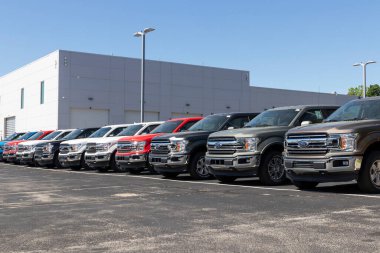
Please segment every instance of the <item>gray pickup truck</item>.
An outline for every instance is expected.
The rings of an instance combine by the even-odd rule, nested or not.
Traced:
[[[372,193],[380,193],[380,97],[354,100],[345,104],[334,113],[322,124],[301,127],[290,130],[286,135],[284,159],[287,175],[296,186],[301,189],[308,189],[316,187],[319,183],[357,180],[358,186],[362,191]]]
[[[259,176],[261,182],[266,185],[278,185],[286,182],[286,175],[283,163],[282,153],[285,133],[291,128],[302,125],[322,122],[327,117],[339,107],[337,106],[302,105],[298,106],[281,107],[264,111],[247,124],[241,129],[222,131],[214,133],[209,136],[207,146],[208,150],[205,160],[210,172],[221,182],[231,182],[240,177],[252,177]]]

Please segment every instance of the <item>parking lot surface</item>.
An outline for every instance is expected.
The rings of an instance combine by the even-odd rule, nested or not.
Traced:
[[[336,186],[326,184],[313,191],[298,191],[294,186],[266,187],[261,185],[258,180],[238,180],[234,185],[219,184],[216,180],[202,181],[193,181],[186,175],[180,177],[176,180],[163,179],[158,175],[144,175],[136,176],[114,173],[98,173],[94,171],[82,171],[76,172],[65,169],[32,168],[14,165],[0,164],[0,252],[7,252],[380,252],[380,195],[367,195],[359,192],[355,184],[343,184]]]

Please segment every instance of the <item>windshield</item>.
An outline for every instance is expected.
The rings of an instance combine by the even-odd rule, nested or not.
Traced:
[[[23,135],[25,133],[13,133],[13,134],[4,139],[4,141],[10,141],[15,139]]]
[[[16,140],[26,140],[30,138],[30,137],[36,133],[37,132],[30,132],[26,133],[23,135],[17,138]]]
[[[111,131],[111,127],[103,127],[99,129],[90,135],[88,138],[96,138],[103,137],[110,129]]]
[[[64,138],[62,139],[66,140],[70,140],[75,139],[85,130],[83,129],[77,129],[73,131]]]
[[[142,124],[137,124],[129,126],[117,135],[118,136],[132,136],[136,134],[143,126]]]
[[[157,127],[152,131],[151,130],[151,134],[162,133],[171,133],[184,121],[180,120],[175,120],[177,121],[167,121]]]
[[[226,121],[227,120],[227,116],[215,115],[211,115],[201,120],[196,123],[191,127],[187,130],[192,131],[218,131],[223,125]]]
[[[345,104],[328,117],[325,122],[342,121],[360,120],[371,119],[380,119],[380,100],[355,100]]]
[[[42,138],[42,140],[52,140],[57,136],[63,132],[61,131],[55,131],[51,133]]]
[[[27,139],[30,140],[36,140],[41,137],[44,133],[45,132],[38,132],[36,133],[29,138]]]
[[[300,111],[296,109],[284,109],[282,110],[271,110],[265,111],[261,113],[245,125],[245,127],[259,127],[278,126],[288,126],[297,115]]]

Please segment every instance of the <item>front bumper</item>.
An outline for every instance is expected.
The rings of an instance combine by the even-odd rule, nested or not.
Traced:
[[[16,153],[12,153],[14,154],[8,154],[6,158],[6,159],[8,162],[12,162],[16,161]]]
[[[162,155],[152,154],[152,152],[149,156],[149,163],[153,165],[155,170],[160,173],[163,172],[186,173],[188,169],[187,170],[190,155],[186,154],[172,154]]]
[[[85,161],[88,166],[92,168],[110,167],[110,160],[112,153],[101,153],[87,154],[86,152],[85,157]]]
[[[286,157],[284,159],[284,163],[287,175],[288,178],[293,181],[318,182],[342,182],[347,181],[356,180],[358,176],[363,158],[363,156],[343,156],[341,157],[333,157],[322,159],[298,159]]]
[[[118,166],[119,166],[122,168],[145,168],[148,162],[148,154],[135,154],[131,155],[124,155],[126,156],[120,155],[116,155],[115,159]]]
[[[248,177],[257,176],[258,171],[260,164],[260,155],[239,155],[227,157],[217,156],[211,156],[206,154],[205,160],[211,174],[218,176]]]
[[[20,162],[23,163],[27,164],[33,162],[34,160],[34,152],[23,152],[20,159]]]
[[[77,153],[59,154],[58,160],[59,159],[60,164],[64,167],[80,166],[81,164],[82,154],[84,153],[80,152],[82,153]]]
[[[54,163],[54,154],[48,153],[50,154],[43,153],[40,158],[36,161],[41,165],[44,166],[49,165],[53,165]]]

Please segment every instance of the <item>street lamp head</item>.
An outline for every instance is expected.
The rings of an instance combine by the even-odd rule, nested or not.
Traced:
[[[152,28],[146,28],[142,31],[145,33],[148,33],[153,31],[156,29]]]
[[[357,63],[353,64],[353,66],[361,66],[363,64],[361,63]]]
[[[376,63],[376,61],[369,61],[367,62],[365,63],[367,64]]]
[[[134,32],[134,37],[140,37],[144,34],[141,32],[136,32],[135,34]]]

